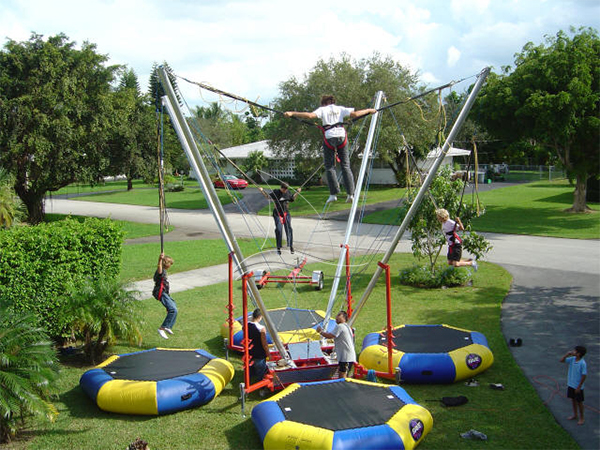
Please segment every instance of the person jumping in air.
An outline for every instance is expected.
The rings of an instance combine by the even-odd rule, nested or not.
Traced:
[[[167,314],[161,326],[158,330],[159,335],[164,339],[168,339],[167,333],[172,335],[173,333],[172,329],[175,324],[178,312],[175,301],[171,298],[169,292],[170,288],[167,276],[167,270],[171,267],[174,262],[172,258],[161,253],[158,260],[157,269],[153,277],[155,285],[152,293],[155,299],[159,300],[167,310]]]
[[[336,156],[340,163],[344,185],[347,195],[346,202],[351,202],[354,197],[354,180],[350,165],[347,134],[343,124],[344,118],[348,116],[353,119],[375,113],[376,109],[368,109],[356,110],[352,108],[336,105],[334,95],[322,95],[321,100],[321,106],[313,112],[286,111],[283,116],[305,119],[320,119],[322,123],[322,128],[324,135],[323,147],[324,157],[324,162],[330,194],[327,202],[337,201],[337,195],[340,191],[335,169]]]
[[[448,255],[447,253],[448,264],[456,267],[467,266],[472,266],[476,272],[478,269],[478,265],[476,261],[472,260],[462,260],[462,240],[457,232],[465,229],[459,217],[456,217],[456,221],[449,218],[449,212],[445,209],[436,209],[436,215],[438,220],[441,224],[444,235],[448,244]]]

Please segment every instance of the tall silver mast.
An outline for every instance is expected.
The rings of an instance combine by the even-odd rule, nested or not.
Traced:
[[[229,225],[224,211],[211,180],[188,124],[180,108],[172,85],[164,68],[160,67],[158,71],[159,77],[167,95],[161,99],[166,107],[180,142],[208,203],[212,213],[230,252],[232,252],[234,259],[241,274],[246,274],[248,270],[245,264],[243,255]],[[271,320],[253,278],[249,277],[248,284],[252,296],[263,315],[266,327],[279,353],[283,358],[287,359],[287,353]]]
[[[454,125],[448,136],[440,153],[434,162],[427,175],[412,204],[395,235],[389,248],[380,262],[386,265],[420,205],[442,162],[468,114],[475,100],[475,99],[490,71],[490,67],[486,67],[481,72],[474,87],[454,124]],[[383,270],[382,266],[378,265],[374,274],[355,309],[353,314],[348,323],[351,327],[355,320],[371,293]]]
[[[333,279],[333,283],[329,300],[323,323],[323,328],[326,328],[328,322],[334,305],[342,269],[344,265],[347,252],[347,246],[349,242],[354,224],[354,220],[356,213],[365,176],[371,155],[371,151],[377,123],[380,113],[376,111],[371,121],[364,152],[363,151],[362,161],[357,181],[353,200],[346,228],[344,240],[341,245],[341,249],[335,276]],[[375,109],[379,109],[383,96],[383,91],[378,91],[376,95]]]

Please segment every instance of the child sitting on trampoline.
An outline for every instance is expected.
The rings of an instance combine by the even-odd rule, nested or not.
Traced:
[[[462,240],[456,231],[463,231],[464,227],[459,217],[456,217],[456,221],[449,218],[449,212],[445,209],[436,209],[436,215],[438,220],[441,224],[444,235],[448,244],[448,255],[447,253],[448,264],[455,267],[468,266],[472,266],[476,272],[478,268],[477,262],[471,259],[467,260],[461,259],[462,255]]]

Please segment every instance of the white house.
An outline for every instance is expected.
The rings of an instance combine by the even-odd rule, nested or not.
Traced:
[[[294,177],[295,161],[291,158],[286,158],[276,157],[268,146],[268,141],[265,140],[256,142],[227,148],[220,151],[241,168],[244,164],[246,159],[250,153],[258,151],[262,152],[269,162],[268,167],[263,170],[270,174],[275,178],[281,179]],[[374,161],[371,177],[371,184],[395,184],[396,182],[393,172],[386,163],[378,159]],[[453,165],[453,157],[462,156],[468,156],[471,151],[451,147],[441,165]],[[429,170],[441,150],[433,150],[428,154],[426,159],[418,162],[420,170],[425,172]],[[236,168],[228,161],[224,172],[232,174],[237,173]]]

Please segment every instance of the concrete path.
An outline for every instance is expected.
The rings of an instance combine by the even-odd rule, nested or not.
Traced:
[[[600,307],[600,240],[579,240],[484,233],[494,247],[486,259],[507,269],[514,278],[512,287],[502,306],[502,330],[507,340],[521,338],[524,345],[510,348],[514,358],[557,420],[585,450],[600,448]],[[46,200],[46,212],[110,218],[146,223],[158,223],[158,208],[56,199]],[[337,260],[346,222],[336,220],[316,221],[310,218],[293,217],[295,247],[299,250],[321,248],[320,257]],[[565,419],[571,412],[571,401],[565,398],[567,367],[558,361],[565,352],[579,344],[587,346],[588,377],[585,384],[586,423],[582,426]],[[209,211],[171,211],[167,214],[176,231],[165,235],[166,239],[196,239],[221,237]],[[224,265],[170,275],[174,289],[181,290],[226,280],[227,271]],[[271,218],[263,216],[246,217],[232,212],[227,214],[227,219],[237,237],[250,237],[250,231],[273,236]],[[364,252],[374,242],[385,246],[397,228],[369,225],[361,227],[352,247]],[[151,280],[138,283],[137,287],[149,295],[152,288]],[[410,243],[404,237],[398,247],[397,252],[410,252]],[[284,262],[293,263],[295,257],[285,252],[282,256]]]

